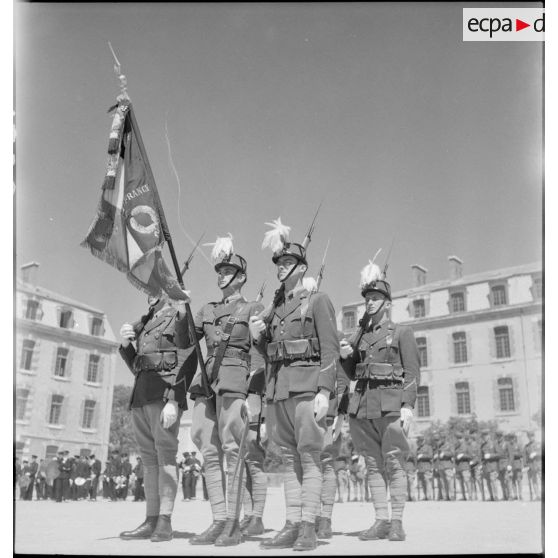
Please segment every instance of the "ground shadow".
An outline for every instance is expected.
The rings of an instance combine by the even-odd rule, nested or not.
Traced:
[[[191,539],[194,535],[195,537],[196,533],[186,532],[177,531],[173,531],[173,538],[176,539]]]

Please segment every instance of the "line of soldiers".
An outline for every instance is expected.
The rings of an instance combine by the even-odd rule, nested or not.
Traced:
[[[524,477],[525,472],[530,500],[540,500],[541,494],[542,453],[541,445],[535,439],[535,433],[531,431],[527,432],[528,442],[523,448],[519,445],[516,434],[497,431],[493,435],[489,429],[478,431],[455,432],[451,437],[441,433],[435,433],[428,440],[423,436],[418,436],[416,452],[407,455],[405,467],[407,476],[407,500],[447,500],[480,500],[487,501],[523,499]]]
[[[196,452],[183,452],[183,459],[179,464],[179,468],[181,472],[181,480],[183,495],[183,501],[188,501],[196,498],[196,487],[198,479],[201,475],[202,469],[201,463],[196,456]]]

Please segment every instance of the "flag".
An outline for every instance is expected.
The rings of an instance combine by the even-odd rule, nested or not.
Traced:
[[[129,100],[121,98],[115,112],[109,140],[107,173],[102,187],[102,196],[94,219],[82,246],[89,249],[93,255],[125,273],[135,287],[147,293],[158,296],[165,291],[172,299],[185,299],[177,280],[173,277],[163,258],[162,249],[169,234],[159,197]]]

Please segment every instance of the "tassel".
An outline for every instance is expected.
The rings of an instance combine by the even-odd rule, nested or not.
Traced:
[[[311,277],[304,277],[302,281],[303,286],[307,291],[311,293],[313,292],[317,292],[317,282],[315,278]]]
[[[228,233],[229,237],[218,237],[214,243],[205,243],[204,246],[213,246],[211,254],[214,263],[220,261],[234,253],[233,241],[233,237],[231,233]]]

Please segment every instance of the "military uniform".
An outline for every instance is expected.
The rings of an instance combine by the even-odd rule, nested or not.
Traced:
[[[469,492],[471,500],[478,500],[480,495],[484,501],[485,500],[482,473],[482,467],[480,445],[475,435],[477,431],[472,431],[471,434],[466,434],[466,441],[469,446],[471,454],[470,466],[471,476],[470,488]]]
[[[415,499],[413,496],[415,485],[417,481],[417,465],[416,456],[411,450],[406,458],[404,467],[406,476],[407,484],[407,501],[414,501]]]
[[[516,500],[523,499],[522,494],[523,472],[524,463],[523,460],[523,451],[518,444],[516,435],[512,433],[509,437],[509,441],[507,445],[509,463],[512,468],[511,475],[511,484],[512,492],[511,496]]]
[[[541,496],[540,489],[542,466],[542,447],[540,443],[535,440],[533,432],[529,432],[528,435],[529,439],[528,443],[524,446],[524,459],[528,469],[528,477],[531,500],[540,500]]]
[[[91,469],[90,477],[91,479],[89,495],[91,500],[96,500],[99,486],[99,480],[101,475],[102,467],[101,461],[94,456],[90,456],[90,471]]]
[[[178,434],[182,412],[186,407],[186,389],[187,375],[196,356],[192,351],[189,356],[178,351],[188,346],[186,317],[181,317],[175,308],[163,301],[156,301],[150,305],[148,313],[132,326],[136,335],[136,348],[131,342],[119,352],[135,377],[130,404],[134,432],[144,466],[144,484],[146,500],[146,521],[133,531],[125,531],[119,535],[124,539],[149,538],[153,541],[163,541],[172,539],[172,529],[170,522],[177,490],[176,456],[178,447]],[[177,420],[168,428],[164,428],[161,421],[161,415],[166,403],[171,400],[176,401],[178,408]],[[122,475],[122,470],[113,471],[111,476]]]
[[[499,455],[495,443],[489,438],[490,432],[486,430],[482,432],[483,440],[480,446],[480,451],[481,455],[483,480],[487,490],[487,497],[492,501],[497,500],[496,483],[498,479],[498,467]]]
[[[417,442],[416,462],[417,460],[417,499],[420,499],[420,492],[419,487],[422,487],[422,491],[424,496],[424,500],[428,500],[430,493],[434,494],[433,487],[433,448],[420,436]]]
[[[443,499],[448,501],[453,499],[455,474],[454,463],[454,451],[451,443],[447,438],[443,437],[438,445],[434,456],[435,468],[437,468],[439,477],[439,499]]]
[[[503,432],[497,432],[496,437],[496,451],[499,457],[498,462],[498,478],[501,489],[502,499],[505,500],[510,500],[511,476],[511,466],[508,457],[508,449],[506,440],[505,440]]]
[[[461,491],[462,500],[471,500],[471,461],[473,457],[470,445],[462,434],[456,434],[457,442],[455,449],[455,461],[456,475]]]

